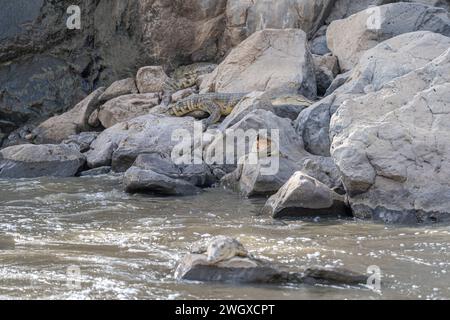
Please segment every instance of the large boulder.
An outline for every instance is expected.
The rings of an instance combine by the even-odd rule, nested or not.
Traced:
[[[359,217],[379,219],[389,222],[410,222],[437,221],[450,217],[450,188],[448,182],[450,178],[450,172],[445,164],[450,160],[449,128],[450,92],[450,49],[425,66],[391,82],[378,92],[345,101],[334,115],[331,122],[332,154],[342,176],[344,185],[350,197],[350,204],[355,215]]]
[[[100,107],[98,111],[98,119],[104,128],[108,128],[118,123],[132,119],[149,113],[152,108],[159,104],[160,99],[158,93],[149,93],[145,94],[135,94],[123,95],[110,100]]]
[[[85,157],[78,151],[65,145],[37,145],[27,144],[10,147],[0,150],[0,178],[32,178],[45,176],[64,177],[70,177],[75,175],[85,161]]]
[[[93,92],[69,111],[61,115],[53,117],[45,121],[33,130],[33,135],[36,142],[42,144],[55,143],[59,143],[70,136],[84,131],[88,131],[93,129],[88,122],[90,116],[99,105],[100,101],[100,97],[103,93],[105,88],[101,87]]]
[[[334,1],[330,0],[279,0],[275,2],[270,0],[230,0],[227,2],[226,15],[226,26],[224,38],[224,42],[228,45],[235,46],[257,31],[270,28],[275,29],[298,28],[303,30],[309,34],[314,33],[321,25],[329,13]]]
[[[345,196],[340,195],[333,191],[327,186],[315,179],[301,172],[296,172],[276,194],[269,198],[262,210],[264,214],[269,214],[277,219],[284,218],[294,218],[324,216],[343,216],[348,215],[349,209],[345,201]]]
[[[333,53],[339,60],[340,66],[344,71],[352,69],[357,63],[364,52],[381,42],[401,34],[416,31],[430,31],[448,36],[450,36],[450,15],[448,11],[444,9],[416,3],[408,3],[400,2],[377,7],[373,7],[342,20],[333,21],[328,28],[327,33],[327,38],[328,46]]]
[[[326,156],[330,155],[329,125],[331,117],[344,101],[370,92],[377,91],[385,84],[414,70],[422,67],[443,53],[450,45],[450,38],[442,35],[426,31],[420,31],[411,33],[406,33],[385,41],[373,48],[368,50],[360,59],[358,64],[350,74],[345,78],[344,83],[331,94],[302,112],[295,122],[296,131],[303,137],[305,149],[312,154]]]
[[[288,29],[282,30],[266,29],[255,33],[235,48],[207,79],[201,86],[202,91],[208,90],[218,92],[241,92],[264,91],[275,94],[290,93],[300,93],[309,98],[316,96],[316,85],[311,55],[309,51],[305,32],[299,29]]]
[[[130,168],[140,153],[157,152],[170,156],[175,146],[179,145],[182,136],[193,135],[195,119],[190,117],[171,117],[155,114],[148,114],[115,125],[102,132],[98,137],[91,145],[91,149],[87,154],[87,160],[88,166],[92,168],[112,165],[113,171],[123,172]],[[173,133],[176,138],[172,138]]]
[[[216,181],[213,174],[205,163],[199,164],[178,164],[174,163],[173,159],[166,154],[158,152],[143,153],[139,155],[131,168],[126,171],[124,182],[125,190],[129,192],[136,192],[153,193],[167,195],[189,195],[198,193],[200,189],[196,187],[209,187]]]

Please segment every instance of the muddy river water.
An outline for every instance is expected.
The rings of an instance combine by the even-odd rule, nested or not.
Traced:
[[[450,299],[450,225],[441,225],[404,227],[349,220],[319,220],[278,222],[259,214],[264,201],[244,199],[230,192],[220,189],[212,189],[196,196],[178,198],[143,195],[130,195],[123,192],[120,177],[105,176],[88,178],[13,180],[0,180],[0,299],[200,299],[204,298],[225,299]],[[183,282],[176,281],[173,276],[177,262],[187,251],[189,244],[204,237],[221,234],[236,237],[255,255],[266,258],[293,270],[305,265],[339,266],[366,274],[368,266],[378,266],[381,271],[382,288],[378,293],[366,288],[323,286],[260,286]]]

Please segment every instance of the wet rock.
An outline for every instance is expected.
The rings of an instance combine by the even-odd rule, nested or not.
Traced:
[[[101,167],[84,171],[80,173],[80,176],[85,177],[90,176],[94,176],[103,175],[107,174],[111,172],[111,167],[107,166],[103,166],[105,167]]]
[[[233,50],[202,85],[201,89],[218,92],[241,92],[264,91],[274,94],[300,93],[309,98],[313,98],[317,95],[311,54],[308,49],[307,38],[306,34],[300,29],[287,29],[283,30],[267,29],[255,33]]]
[[[360,12],[346,19],[333,21],[328,28],[327,33],[328,48],[338,57],[340,66],[345,71],[352,69],[357,63],[364,52],[381,42],[398,35],[405,33],[417,31],[430,31],[448,36],[450,36],[450,16],[447,10],[440,8],[427,6],[422,4],[399,2],[401,3],[388,4]],[[375,22],[379,21],[379,25],[372,25],[369,20],[373,18]],[[380,16],[376,19],[371,17],[375,14]],[[377,10],[378,14],[373,10]]]
[[[124,95],[110,100],[100,107],[98,113],[98,118],[103,127],[108,128],[118,123],[132,119],[149,113],[152,108],[159,104],[160,99],[158,93],[149,93],[145,94],[138,94]]]
[[[133,165],[133,166],[143,170],[150,170],[160,174],[162,174],[172,178],[184,180],[198,187],[210,187],[217,181],[210,169],[205,163],[199,164],[175,164],[171,158],[164,154],[157,152],[153,152],[151,153],[145,153],[139,155]]]
[[[164,91],[164,85],[168,80],[169,78],[161,66],[148,66],[139,69],[136,76],[136,82],[139,93],[143,94],[146,93],[158,93]]]
[[[306,284],[313,285],[318,284],[327,285],[354,286],[366,284],[368,277],[345,269],[310,266],[302,267],[297,271],[289,271],[277,264],[256,258],[250,255],[246,257],[237,256],[233,255],[226,259],[213,262],[209,260],[207,253],[191,252],[182,258],[177,267],[175,273],[175,278],[179,280],[213,282],[244,283],[279,285],[288,284]],[[211,246],[209,245],[219,237],[216,237],[207,242],[207,246]],[[226,245],[221,250],[229,251]],[[232,238],[222,237],[227,238],[239,243],[238,241]]]
[[[268,199],[265,206],[262,210],[264,214],[271,214],[275,219],[288,218],[297,218],[314,216],[345,216],[349,214],[349,209],[345,201],[345,197],[334,192],[327,186],[315,179],[300,172],[296,172],[277,193]]]
[[[377,92],[344,102],[332,119],[330,129],[332,140],[331,153],[341,173],[344,185],[349,195],[349,201],[355,215],[362,218],[371,218],[388,222],[399,222],[403,223],[446,220],[449,216],[450,200],[450,190],[448,186],[449,170],[443,163],[447,163],[449,155],[448,131],[450,100],[449,94],[450,52],[448,49],[445,53],[423,67],[394,80]]]
[[[92,142],[98,137],[99,133],[100,132],[82,132],[81,134],[75,135],[70,136],[65,140],[61,143],[70,146],[79,151],[83,153],[88,151]]]
[[[65,145],[36,145],[29,144],[25,145],[13,146],[0,150],[0,178],[32,178],[45,176],[66,177],[70,177],[75,175],[85,162],[85,157],[79,152]]]
[[[125,79],[116,81],[108,87],[105,91],[99,98],[100,101],[108,101],[123,95],[135,94],[139,93],[138,92],[134,78],[127,78]]]
[[[323,285],[346,285],[350,286],[361,285],[366,285],[368,282],[368,276],[355,272],[346,269],[340,268],[320,267],[314,266],[316,267],[308,267],[302,274],[302,279],[304,283],[312,285],[320,284]]]
[[[229,282],[240,283],[262,283],[277,284],[287,282],[287,274],[280,272],[280,271],[265,264],[259,264],[255,261],[245,258],[241,258],[237,257],[233,258],[228,261],[223,261],[217,264],[213,265],[208,262],[205,255],[191,254],[187,254],[183,259],[177,268],[175,275],[176,279],[180,280],[201,281]]]
[[[127,192],[142,192],[176,196],[192,195],[197,193],[201,190],[190,183],[184,180],[171,178],[166,175],[157,173],[151,170],[144,170],[137,167],[132,167],[125,172],[123,183]]]
[[[104,88],[99,88],[93,92],[69,111],[61,115],[53,117],[40,124],[40,125],[33,130],[33,134],[36,143],[44,144],[49,143],[59,143],[70,136],[75,135],[81,132],[88,131],[93,129],[88,122],[90,116],[99,105],[100,102],[99,97],[104,93]]]

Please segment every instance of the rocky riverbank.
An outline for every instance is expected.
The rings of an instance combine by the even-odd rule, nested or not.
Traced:
[[[23,13],[24,21],[30,21],[31,28],[3,29],[0,39],[0,144],[0,179],[103,174],[110,171],[122,173],[125,191],[166,195],[191,195],[213,186],[229,188],[247,197],[268,197],[263,213],[278,218],[296,218],[325,215],[337,215],[401,223],[438,222],[450,218],[450,130],[450,3],[446,1],[331,1],[234,1],[230,0],[186,1],[181,4],[142,0],[127,4],[116,1],[87,2],[83,7],[85,26],[80,30],[66,31],[62,25],[65,0],[58,7],[47,0]],[[215,96],[224,99],[233,93],[245,93],[244,97],[216,123],[206,129],[199,125],[212,111],[199,104],[185,102],[192,98],[213,105]],[[255,140],[240,154],[224,147],[238,133],[256,132]],[[191,108],[187,117],[169,115],[167,102]],[[200,161],[178,162],[173,151],[179,149]],[[250,160],[255,149],[258,154],[256,164]],[[267,167],[274,164],[277,169],[267,175]],[[49,12],[54,12],[55,21],[48,21]],[[106,19],[113,13],[114,21]]]

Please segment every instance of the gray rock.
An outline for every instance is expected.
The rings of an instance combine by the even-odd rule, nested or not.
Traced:
[[[274,219],[325,216],[344,216],[349,215],[349,208],[346,204],[345,197],[338,194],[333,191],[327,186],[313,178],[300,172],[296,172],[284,185],[276,194],[269,198],[262,212],[271,215]]]
[[[108,101],[104,105],[99,108],[98,114],[98,118],[103,127],[108,128],[113,126],[118,123],[126,121],[149,113],[152,108],[159,104],[160,99],[158,93],[149,93],[145,94],[137,94],[123,95]]]
[[[85,177],[90,177],[94,176],[103,175],[107,174],[111,172],[111,167],[107,166],[103,166],[105,167],[101,167],[84,171],[80,173],[80,176]]]
[[[233,256],[224,260],[212,261],[208,260],[208,255],[199,253],[189,253],[180,260],[175,271],[175,278],[180,281],[226,282],[231,283],[241,283],[264,284],[281,285],[290,284],[329,285],[348,286],[363,285],[367,284],[368,277],[345,269],[337,268],[328,268],[313,266],[300,267],[298,271],[289,271],[275,263],[256,258],[249,254],[245,257]],[[221,237],[233,240],[233,243],[241,244],[235,239],[226,237]],[[209,241],[209,245],[215,240],[218,236]],[[243,250],[247,250],[241,245]],[[223,250],[227,249],[225,246]]]
[[[32,178],[45,176],[66,177],[70,177],[75,175],[85,162],[85,157],[79,152],[65,145],[36,145],[29,144],[25,145],[13,146],[0,150],[0,178]]]
[[[136,82],[139,93],[143,94],[148,93],[159,93],[164,91],[164,85],[168,80],[169,78],[161,66],[148,66],[139,69],[136,76]]]
[[[329,123],[332,116],[343,102],[349,99],[353,99],[369,92],[378,91],[383,85],[416,69],[422,67],[443,53],[450,45],[450,38],[439,34],[424,31],[403,34],[388,40],[367,51],[361,58],[358,64],[353,71],[342,75],[342,84],[331,94],[302,112],[295,122],[296,131],[302,136],[306,150],[312,154],[326,156],[330,155]],[[334,86],[339,86],[333,83],[329,90]]]
[[[175,164],[170,156],[157,152],[150,153],[144,153],[139,155],[133,165],[135,167],[145,170],[150,170],[160,174],[162,174],[172,178],[184,180],[198,187],[211,187],[216,182],[217,182],[213,174],[210,169],[205,163],[201,164]]]
[[[401,34],[417,31],[430,31],[448,36],[450,36],[450,15],[448,11],[442,8],[432,7],[421,4],[400,2],[381,6],[360,12],[346,19],[333,21],[327,29],[327,38],[328,46],[333,53],[338,57],[340,66],[345,71],[352,69],[357,63],[364,52],[381,42]],[[379,20],[379,25],[375,23]]]
[[[349,195],[349,201],[355,215],[359,217],[400,223],[439,221],[448,219],[450,212],[450,190],[448,186],[450,175],[448,168],[443,164],[448,162],[450,152],[448,131],[450,100],[449,94],[450,72],[450,50],[446,52],[425,66],[392,81],[383,87],[380,91],[345,101],[332,118],[330,130],[332,141],[331,153],[341,173],[344,185]]]
[[[105,91],[99,98],[100,101],[108,101],[123,95],[133,94],[137,94],[138,92],[134,78],[127,78],[125,79],[116,81],[108,87]]]
[[[273,94],[302,94],[308,98],[316,98],[316,86],[311,55],[308,48],[307,36],[301,29],[288,29],[282,30],[266,29],[255,33],[235,48],[215,70],[207,80],[202,83],[201,90],[220,92],[242,92],[263,91]]]
[[[115,125],[102,132],[96,140],[91,145],[91,150],[87,152],[87,163],[90,168],[94,168],[102,166],[112,166],[113,171],[123,172],[130,168],[139,154],[144,153],[159,152],[169,156],[174,148],[182,142],[180,137],[177,139],[172,139],[172,134],[178,133],[190,133],[191,138],[193,134],[195,120],[190,117],[171,117],[155,114],[150,114],[139,117]]]
[[[98,137],[99,133],[100,132],[82,132],[81,134],[75,135],[70,136],[65,140],[61,143],[67,145],[68,145],[83,153],[88,151],[92,142]]]
[[[100,102],[99,97],[104,93],[104,88],[98,88],[69,111],[61,115],[53,117],[45,121],[33,130],[33,135],[36,143],[44,144],[49,143],[60,143],[71,135],[75,135],[81,132],[92,130],[88,122],[90,116],[99,105]]]
[[[326,33],[327,27],[328,26],[322,26],[314,35],[310,41],[309,42],[310,47],[311,49],[311,53],[317,55],[325,55],[329,53],[330,53],[330,51],[327,45]]]
[[[205,155],[212,168],[219,168],[228,173],[221,181],[223,185],[241,193],[246,196],[265,196],[274,194],[297,171],[302,171],[316,178],[332,188],[340,185],[337,169],[330,158],[314,156],[305,151],[301,140],[293,128],[290,120],[278,117],[270,111],[262,110],[254,110],[224,133],[216,137],[205,149]],[[259,154],[255,162],[249,160],[249,155],[253,149],[254,137],[250,134],[252,130],[256,134],[262,130],[267,130],[273,149],[270,156]],[[239,138],[237,143],[244,143],[242,139],[245,139],[244,132],[251,141],[243,145],[245,149],[240,152],[244,154],[237,154],[233,148],[223,148],[228,141],[234,141],[236,134]],[[219,154],[223,150],[223,158],[215,157],[208,159],[209,155]],[[275,141],[271,136],[278,129],[279,141]]]
[[[317,85],[317,92],[319,96],[325,95],[328,89],[331,85],[334,79],[339,72],[339,67],[337,58],[331,55],[320,56],[318,55],[313,55],[314,66]]]
[[[336,0],[329,16],[327,17],[326,22],[328,24],[335,20],[343,19],[348,17],[352,15],[367,9],[370,7],[379,6],[386,4],[397,2],[400,2],[400,0],[360,0],[356,1],[352,0]],[[418,2],[417,0],[412,2]],[[408,2],[407,0],[403,2]]]
[[[144,170],[136,167],[132,167],[125,172],[123,183],[127,192],[132,192],[130,193],[139,192],[152,193],[165,195],[180,196],[197,194],[201,190],[190,183],[184,180],[171,178],[166,175],[157,173],[151,170]]]
[[[224,34],[224,50],[237,45],[257,31],[270,28],[275,29],[297,28],[303,30],[309,35],[314,34],[324,21],[330,12],[334,1],[326,0],[307,1],[303,0],[279,0],[275,2],[267,0],[228,0],[226,8],[226,26]]]

